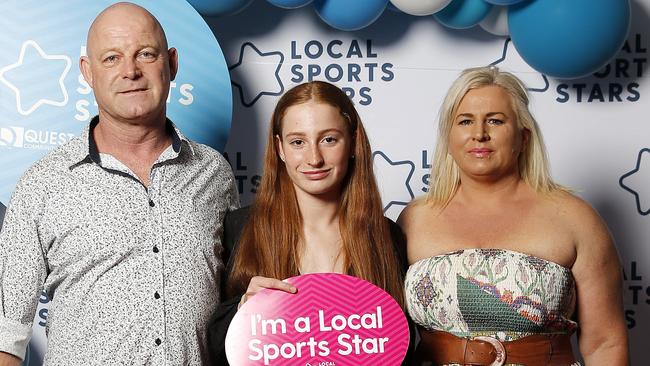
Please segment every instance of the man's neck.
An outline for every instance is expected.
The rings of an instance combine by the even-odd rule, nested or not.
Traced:
[[[171,138],[167,130],[166,121],[164,117],[155,122],[141,123],[125,121],[118,121],[108,118],[103,118],[100,114],[98,123],[92,131],[98,152],[111,155],[131,169],[147,187],[149,182],[149,173],[153,164],[164,150],[171,144]]]

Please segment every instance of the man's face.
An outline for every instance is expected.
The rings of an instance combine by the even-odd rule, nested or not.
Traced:
[[[163,32],[149,14],[138,8],[123,8],[111,9],[98,18],[89,33],[88,44],[88,57],[84,57],[79,61],[83,75],[94,91],[101,118],[109,118],[115,121],[139,122],[146,121],[156,121],[165,117],[166,101],[169,91],[170,81],[174,79],[177,68],[177,57],[175,48],[168,51]]]

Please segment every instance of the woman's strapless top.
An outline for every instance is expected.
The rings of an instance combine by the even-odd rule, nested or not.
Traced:
[[[556,263],[522,253],[500,249],[465,249],[420,260],[410,266],[406,275],[405,287],[408,312],[415,322],[426,329],[446,331],[460,337],[491,336],[505,342],[533,334],[565,333],[570,334],[576,330],[578,324],[571,320],[575,307],[576,294],[574,280],[570,270]]]

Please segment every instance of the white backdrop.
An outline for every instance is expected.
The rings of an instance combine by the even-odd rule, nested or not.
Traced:
[[[350,92],[368,130],[375,155],[375,165],[387,216],[396,218],[407,202],[425,192],[433,147],[436,142],[436,119],[441,100],[452,81],[465,68],[493,63],[521,77],[531,89],[532,109],[542,129],[549,152],[553,175],[559,183],[575,188],[578,195],[590,202],[605,219],[616,241],[624,272],[625,315],[629,329],[633,365],[650,365],[650,357],[644,348],[650,325],[650,224],[650,149],[650,103],[650,80],[646,75],[650,42],[650,0],[632,0],[632,25],[626,45],[611,63],[593,76],[577,80],[557,80],[548,78],[529,67],[506,38],[493,36],[478,27],[468,30],[449,30],[437,23],[433,17],[415,17],[388,10],[371,26],[356,32],[337,31],[324,24],[309,7],[293,10],[278,9],[264,1],[257,1],[240,13],[229,17],[206,19],[220,42],[231,71],[234,98],[233,124],[226,151],[238,180],[243,203],[250,202],[259,180],[260,165],[269,118],[280,92],[312,78],[331,81]]]
[[[248,8],[234,16],[206,19],[221,45],[233,82],[233,120],[231,133],[225,150],[235,172],[244,204],[250,202],[259,182],[260,164],[269,117],[279,95],[295,84],[314,78],[331,81],[347,90],[354,100],[368,130],[375,153],[375,164],[387,215],[395,219],[408,201],[425,193],[431,156],[436,139],[435,124],[441,100],[452,80],[466,67],[495,64],[520,76],[531,87],[532,109],[540,124],[548,146],[554,177],[561,183],[572,187],[596,208],[606,221],[616,241],[624,271],[625,315],[630,333],[632,365],[650,365],[650,356],[644,348],[650,329],[650,227],[650,120],[650,82],[647,75],[650,40],[650,0],[632,0],[632,26],[626,45],[611,63],[593,76],[578,80],[563,81],[547,78],[526,65],[508,40],[488,34],[479,28],[461,31],[446,29],[429,16],[419,18],[388,10],[370,27],[354,32],[335,31],[324,24],[309,7],[296,10],[281,10],[262,0],[257,0]],[[41,306],[35,317],[31,365],[38,365],[44,349],[44,326],[48,311]],[[211,86],[200,86],[196,80],[194,94],[201,96]],[[180,58],[181,70],[190,63],[181,48]],[[19,154],[21,150],[4,146],[1,153]],[[2,166],[4,172],[14,174],[15,166]],[[0,89],[2,100],[11,96],[6,89]],[[15,57],[16,47],[7,57]]]

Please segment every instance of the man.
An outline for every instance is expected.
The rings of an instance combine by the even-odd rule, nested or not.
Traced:
[[[152,15],[141,7],[128,3],[118,3],[104,10],[91,25],[87,41],[87,57],[80,58],[80,68],[85,79],[93,88],[99,112],[82,134],[32,166],[20,180],[8,208],[0,240],[0,365],[18,365],[24,356],[40,291],[44,287],[52,299],[48,320],[48,348],[45,358],[45,365],[198,365],[208,362],[205,347],[205,325],[218,300],[218,286],[222,263],[215,255],[215,248],[221,249],[222,218],[225,212],[239,205],[233,174],[224,158],[211,148],[187,140],[166,117],[166,99],[177,70],[177,50],[168,47],[162,27]]]

